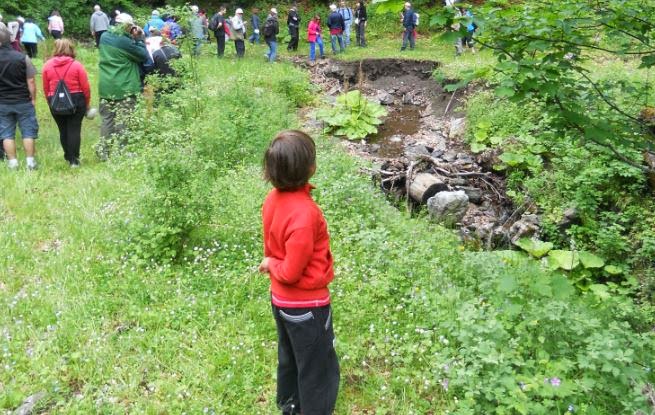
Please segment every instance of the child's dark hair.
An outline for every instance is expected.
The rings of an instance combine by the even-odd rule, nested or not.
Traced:
[[[283,191],[294,190],[303,186],[307,183],[312,175],[316,160],[316,155],[315,144],[311,137],[302,131],[296,130],[285,130],[278,133],[271,143],[266,151],[264,158],[264,177],[268,181],[276,188]]]

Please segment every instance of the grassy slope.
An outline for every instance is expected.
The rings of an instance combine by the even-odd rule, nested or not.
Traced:
[[[39,146],[40,171],[11,173],[0,170],[3,185],[0,189],[0,309],[8,310],[0,315],[0,410],[13,409],[28,395],[42,390],[48,393],[47,403],[53,413],[226,413],[274,413],[275,335],[269,308],[266,279],[254,272],[261,253],[259,207],[268,187],[260,180],[259,166],[245,163],[216,183],[216,220],[213,226],[214,241],[198,248],[182,267],[164,267],[144,272],[120,260],[123,241],[114,229],[142,185],[140,178],[118,165],[96,163],[91,147],[97,136],[97,121],[84,123],[83,169],[72,171],[63,162],[55,128],[40,98],[38,107],[42,130]],[[443,392],[440,351],[448,349],[449,330],[435,325],[440,318],[463,324],[471,317],[462,313],[462,304],[477,312],[480,342],[497,328],[485,323],[485,299],[473,280],[496,277],[506,271],[501,263],[484,256],[471,258],[461,252],[453,233],[395,210],[357,171],[357,162],[346,156],[334,142],[320,139],[316,198],[324,210],[331,229],[337,272],[333,290],[338,348],[342,365],[342,386],[337,413],[440,413],[451,407],[456,397]],[[280,64],[274,70],[261,65],[260,48],[239,64],[228,59],[217,65],[210,57],[202,58],[202,78],[218,89],[236,75],[260,85],[293,68]],[[95,73],[95,57],[92,52],[81,55],[88,69]],[[541,276],[536,269],[525,267],[520,273]]]

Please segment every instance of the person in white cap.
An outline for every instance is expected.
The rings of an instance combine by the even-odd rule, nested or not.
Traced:
[[[10,34],[10,40],[12,48],[18,52],[22,52],[21,44],[21,28],[24,23],[24,18],[19,16],[15,21],[12,21],[7,24],[7,28]]]
[[[245,42],[246,26],[243,20],[243,10],[239,7],[235,12],[235,16],[231,18],[232,25],[231,32],[232,38],[234,41],[237,57],[240,58],[244,57],[245,53]]]
[[[0,30],[7,30],[7,26],[6,26],[3,21],[3,17],[0,13]]]
[[[107,31],[109,27],[109,20],[107,16],[101,9],[100,5],[94,5],[94,12],[91,17],[90,22],[90,27],[91,35],[95,37],[96,47],[99,47],[100,39],[103,33]]]
[[[136,97],[141,93],[142,89],[140,66],[148,59],[148,53],[144,42],[145,37],[142,29],[134,24],[132,16],[122,13],[116,17],[116,27],[102,35],[100,42],[99,69],[99,81],[100,113],[102,120],[100,138],[96,151],[99,158],[104,161],[108,159],[114,139],[122,133],[125,127],[121,117],[132,110],[136,102]],[[117,144],[122,145],[124,141],[119,136]]]
[[[266,42],[269,47],[269,51],[266,55],[268,61],[272,63],[275,61],[277,50],[277,36],[279,33],[279,25],[277,13],[277,8],[271,8],[268,16],[265,22],[263,29],[263,35]]]
[[[191,35],[193,39],[194,43],[193,55],[198,56],[201,50],[201,46],[204,38],[204,32],[202,22],[199,15],[199,7],[196,5],[191,5],[190,9],[192,13],[192,16],[189,21],[191,31]]]

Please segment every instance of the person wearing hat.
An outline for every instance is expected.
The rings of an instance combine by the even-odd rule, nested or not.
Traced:
[[[191,31],[191,35],[193,39],[194,43],[193,55],[197,57],[200,53],[202,42],[204,38],[204,32],[201,20],[199,16],[199,7],[196,5],[191,5],[190,9],[192,13],[192,16],[189,21]]]
[[[342,15],[338,13],[336,4],[330,4],[330,10],[331,12],[328,16],[327,22],[327,26],[330,32],[331,43],[331,47],[334,54],[338,54],[337,53],[336,45],[338,41],[339,47],[339,52],[343,53],[345,49],[343,38],[343,33],[345,28],[345,24]]]
[[[158,29],[156,30],[161,31],[165,23],[160,16],[160,12],[156,9],[152,11],[151,16],[149,20],[144,27],[144,32],[146,37],[150,36],[150,29],[153,28]]]
[[[136,98],[142,91],[141,75],[140,68],[148,58],[148,52],[144,43],[145,37],[142,29],[134,24],[133,18],[124,12],[116,17],[116,25],[102,35],[100,41],[99,72],[99,81],[100,113],[102,120],[100,138],[96,151],[99,158],[104,161],[108,159],[112,142],[116,136],[122,133],[125,128],[123,122],[120,118],[133,109],[136,102]],[[123,143],[119,139],[119,144]]]
[[[231,20],[231,34],[234,41],[237,57],[240,58],[244,57],[245,53],[245,40],[246,28],[245,23],[243,20],[243,10],[239,7],[235,12],[235,16]]]
[[[3,21],[3,17],[0,13],[0,30],[7,30],[7,27]]]
[[[291,38],[288,44],[287,49],[289,51],[297,51],[298,47],[299,37],[299,30],[301,22],[300,16],[297,11],[297,6],[294,4],[289,11],[287,19],[287,23],[289,34]]]
[[[271,8],[268,16],[265,22],[263,30],[263,35],[266,42],[269,48],[269,50],[266,56],[269,62],[274,62],[276,57],[277,49],[277,36],[279,33],[279,25],[277,13],[277,8]]]
[[[90,27],[91,35],[95,37],[96,47],[99,47],[100,39],[103,33],[107,31],[109,27],[109,20],[107,16],[101,9],[100,5],[94,5],[94,12],[91,17],[90,22]]]

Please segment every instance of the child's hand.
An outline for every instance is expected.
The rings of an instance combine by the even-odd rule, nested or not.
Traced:
[[[265,257],[260,264],[258,268],[259,272],[262,273],[268,273],[269,271],[269,258],[267,257]]]

